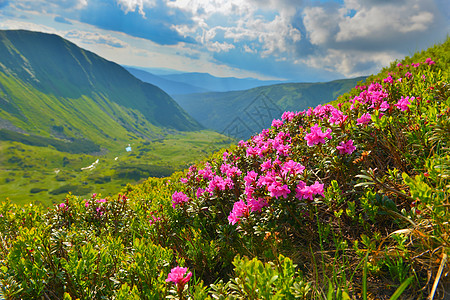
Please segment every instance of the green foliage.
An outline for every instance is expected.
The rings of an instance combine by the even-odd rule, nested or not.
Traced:
[[[7,201],[0,203],[0,286],[5,298],[122,299],[303,299],[404,298],[446,297],[437,287],[447,280],[450,231],[448,193],[450,170],[448,123],[445,118],[450,110],[448,87],[448,55],[433,58],[436,63],[411,60],[415,65],[393,67],[388,72],[343,97],[338,111],[346,115],[340,123],[330,122],[332,107],[324,106],[296,114],[287,114],[271,128],[236,146],[213,155],[206,161],[190,166],[188,171],[174,173],[168,178],[150,178],[138,185],[125,184],[119,196],[92,195],[80,197],[69,194],[64,200],[45,212],[37,205],[18,206]],[[130,164],[137,162],[137,156],[155,154],[143,147],[161,145],[160,151],[167,151],[179,141],[166,139],[152,144],[138,144],[138,152],[127,155]],[[26,164],[29,160],[27,147],[9,144],[7,161],[15,155]],[[304,138],[320,125],[323,135],[333,134],[311,146]],[[110,168],[90,172],[91,180],[114,175]],[[382,101],[367,103],[368,92],[382,94]],[[355,149],[339,152],[344,142],[353,140]],[[64,154],[66,165],[75,164],[75,160],[70,154]],[[7,174],[13,178],[25,171],[14,169]],[[376,116],[364,120],[363,115],[368,112]],[[27,170],[25,180],[33,178],[32,172]],[[442,45],[447,54],[450,43]],[[400,104],[406,97],[413,102]],[[61,173],[61,178],[70,179],[66,174]]]
[[[73,141],[68,142],[51,138],[48,138],[40,136],[31,135],[27,135],[12,131],[4,129],[0,129],[0,140],[7,141],[16,141],[28,145],[36,146],[41,147],[53,146],[57,150],[62,152],[73,153],[91,153],[100,151],[100,147],[93,142],[89,140],[81,139],[73,139]]]
[[[290,259],[280,255],[275,262],[270,262],[264,263],[255,258],[250,260],[246,257],[242,258],[239,255],[234,258],[233,265],[235,266],[234,273],[234,277],[227,283],[220,282],[212,286],[212,295],[214,299],[287,299],[305,299],[310,292],[310,285],[304,281],[302,274],[296,271],[295,267]]]

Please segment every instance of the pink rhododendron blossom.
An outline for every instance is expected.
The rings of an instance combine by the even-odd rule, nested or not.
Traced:
[[[261,150],[257,147],[248,147],[246,151],[246,153],[247,157],[259,155],[260,152],[258,151]]]
[[[271,197],[274,197],[278,199],[280,197],[287,198],[287,195],[291,192],[287,185],[277,181],[274,181],[273,183],[268,186],[268,190]]]
[[[327,120],[331,123],[329,124],[334,124],[339,125],[343,123],[347,120],[348,116],[343,114],[340,110],[336,109],[334,109],[331,111],[331,115],[329,119]]]
[[[385,111],[390,108],[390,107],[387,101],[384,101],[380,104],[379,109],[381,111]]]
[[[205,179],[207,180],[211,180],[214,176],[215,175],[211,168],[211,167],[209,163],[206,163],[204,169],[199,170],[198,173],[201,176]]]
[[[227,176],[228,177],[236,176],[240,176],[242,173],[243,172],[236,167],[237,166],[232,166],[228,164],[222,164],[220,168],[221,172]]]
[[[173,268],[169,274],[168,273],[168,278],[164,281],[168,282],[172,282],[176,284],[178,286],[184,286],[190,279],[192,275],[191,271],[186,274],[187,270],[187,268],[183,268],[178,266],[174,268]]]
[[[85,205],[86,208],[89,207],[90,204],[88,200],[87,202],[86,200]]]
[[[432,65],[436,63],[430,58],[427,58],[425,61],[425,63],[429,64],[427,65]]]
[[[307,146],[311,147],[320,143],[326,143],[325,138],[331,139],[332,138],[330,134],[331,134],[332,130],[327,128],[326,132],[322,132],[321,127],[319,127],[316,123],[313,127],[311,127],[311,132],[305,135],[304,139],[307,141]]]
[[[414,97],[410,97],[412,98],[406,97],[405,99],[402,95],[401,98],[395,106],[402,111],[409,111],[409,109],[408,105],[411,105],[411,102],[416,98]]]
[[[296,116],[301,114],[302,113],[287,112],[287,111],[283,113],[282,117],[281,117],[283,121],[290,121]]]
[[[370,123],[371,121],[371,115],[368,113],[366,113],[361,116],[361,117],[357,119],[357,125],[365,125]]]
[[[412,76],[412,74],[408,71],[407,73],[406,71],[405,78],[406,76],[409,80]]]
[[[299,163],[292,160],[288,160],[282,167],[282,168],[281,172],[284,177],[286,177],[290,175],[294,175],[295,176],[299,174],[302,174],[305,168],[304,166]]]
[[[257,200],[253,198],[249,199],[248,201],[250,208],[252,212],[257,212],[255,211],[261,212],[262,208],[268,206],[268,201],[263,198],[259,197]]]
[[[273,167],[271,159],[269,159],[267,160],[261,164],[261,171],[265,171],[271,169]]]
[[[233,208],[228,217],[228,219],[229,223],[233,225],[239,222],[242,217],[244,216],[248,216],[248,212],[249,208],[247,204],[241,199],[240,201],[234,203]]]
[[[356,149],[356,148],[353,144],[353,140],[349,140],[346,142],[341,142],[336,148],[342,156],[342,154],[349,154],[353,153]]]
[[[308,199],[312,201],[315,195],[319,195],[324,196],[324,192],[323,185],[316,181],[313,185],[309,186],[306,186],[304,182],[299,183],[296,189],[296,197],[299,199]]]
[[[384,81],[384,83],[388,83],[393,84],[393,79],[391,75],[390,75],[382,81]]]
[[[198,188],[196,192],[196,197],[199,198],[202,196],[205,191],[205,189],[199,188]]]
[[[272,126],[276,128],[280,128],[283,124],[283,121],[278,119],[274,119],[272,122]]]
[[[184,184],[187,184],[188,180],[187,178],[180,178],[180,182]]]
[[[230,155],[226,150],[223,154],[223,158],[222,156],[224,162],[225,161],[226,161]]]
[[[397,67],[402,67],[403,66],[400,62],[399,64],[398,62]]]
[[[94,202],[99,203],[104,203],[108,201],[105,199],[98,199]]]
[[[244,179],[246,186],[249,186],[255,182],[258,175],[255,171],[252,171],[248,172],[246,176],[245,175]]]
[[[59,206],[59,208],[64,209],[66,208],[66,204],[64,203],[60,203]]]
[[[176,206],[177,205],[181,205],[184,203],[189,201],[189,197],[182,192],[174,192],[174,194],[172,196],[172,205],[174,209]]]

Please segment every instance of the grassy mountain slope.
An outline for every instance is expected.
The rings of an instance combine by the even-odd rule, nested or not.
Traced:
[[[139,81],[120,66],[82,49],[58,36],[28,31],[0,31],[0,76],[1,118],[8,121],[14,126],[21,128],[29,133],[48,136],[52,136],[53,126],[63,126],[59,130],[70,138],[80,136],[103,143],[114,138],[124,139],[128,134],[141,137],[152,138],[159,134],[157,126],[182,130],[197,130],[201,127],[194,121],[165,93],[155,86]]]
[[[8,198],[17,203],[25,203],[40,197],[39,201],[47,205],[59,200],[68,191],[84,196],[94,189],[119,190],[122,185],[153,176],[162,177],[206,155],[207,151],[217,150],[230,142],[228,138],[211,131],[199,130],[203,127],[194,120],[168,95],[156,86],[138,80],[122,67],[82,49],[58,36],[21,30],[0,31],[0,198]],[[100,163],[91,170],[80,170],[98,159]],[[124,152],[127,144],[132,144],[133,152]],[[95,175],[104,171],[106,175]]]
[[[205,127],[240,138],[247,138],[269,126],[274,118],[279,118],[284,111],[298,111],[313,106],[331,101],[340,95],[348,91],[364,78],[348,79],[322,83],[290,83],[264,86],[242,91],[222,92],[182,95],[174,95],[175,100],[192,116]]]

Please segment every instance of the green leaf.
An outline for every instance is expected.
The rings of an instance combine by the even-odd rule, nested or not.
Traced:
[[[408,286],[410,285],[414,278],[414,276],[410,276],[412,277],[407,278],[397,289],[391,297],[390,300],[395,300],[399,298],[399,297]]]

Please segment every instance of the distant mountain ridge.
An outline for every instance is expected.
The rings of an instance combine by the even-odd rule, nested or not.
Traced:
[[[317,83],[288,83],[265,86],[239,91],[217,92],[183,95],[174,95],[174,99],[193,117],[204,126],[237,138],[246,139],[265,128],[270,127],[273,118],[280,118],[283,111],[299,111],[331,101],[352,88],[360,81],[367,77],[357,77],[359,78],[346,79]]]
[[[149,139],[156,138],[170,129],[184,131],[198,130],[203,127],[194,120],[166,93],[156,86],[138,80],[118,64],[106,60],[91,52],[82,49],[70,42],[56,35],[22,30],[0,30],[0,129],[25,132],[33,135],[71,140],[83,138],[108,148],[114,142],[140,138]]]
[[[159,87],[160,88],[170,95],[185,94],[196,93],[211,92],[211,90],[192,85],[187,83],[175,81],[161,77],[161,75],[156,75],[146,71],[140,69],[129,67],[125,67],[132,75],[141,80]]]
[[[210,92],[222,92],[244,90],[258,87],[282,83],[282,81],[270,80],[269,81],[252,78],[219,77],[206,73],[193,72],[189,73],[169,74],[156,75],[150,72],[137,68],[126,66],[125,68],[132,74],[142,81],[156,85],[171,95],[175,95]]]

